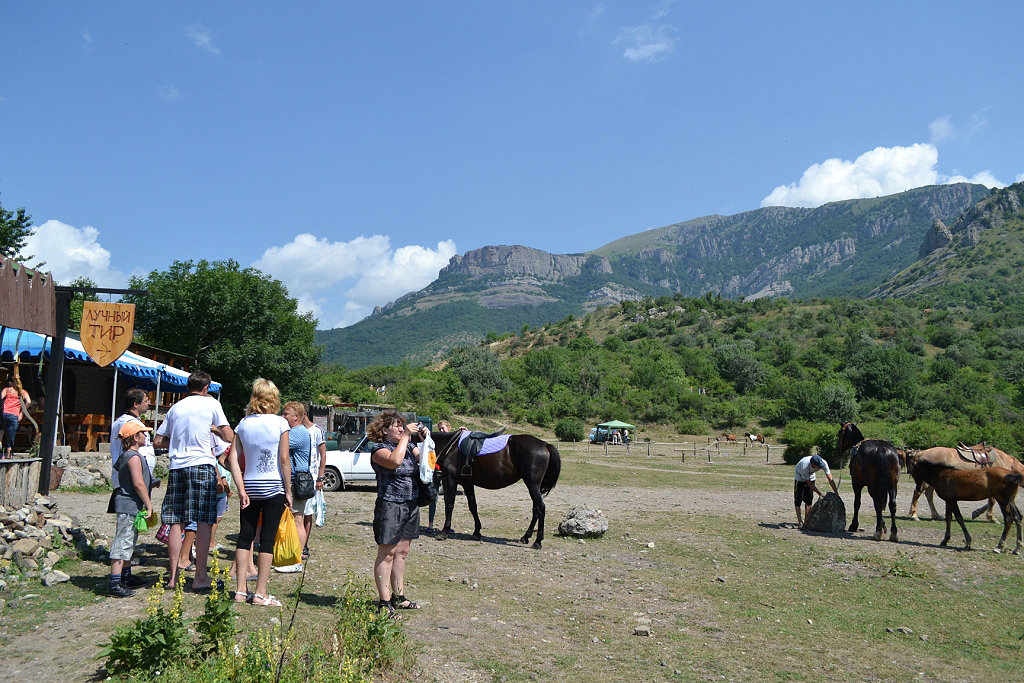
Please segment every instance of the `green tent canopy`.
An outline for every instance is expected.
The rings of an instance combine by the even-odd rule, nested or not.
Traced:
[[[628,428],[632,429],[635,428],[634,425],[623,422],[616,420],[598,424],[597,426],[606,428],[611,429],[623,429]]]

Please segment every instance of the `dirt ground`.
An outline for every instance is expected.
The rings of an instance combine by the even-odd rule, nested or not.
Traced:
[[[485,527],[484,542],[472,542],[464,532],[445,542],[423,535],[410,553],[406,592],[424,608],[404,616],[411,639],[429,645],[418,658],[427,676],[439,681],[501,680],[500,671],[488,674],[486,650],[471,667],[462,656],[472,638],[489,638],[494,650],[525,639],[565,639],[565,657],[573,657],[571,631],[555,629],[532,615],[527,595],[552,591],[568,605],[595,599],[585,611],[596,634],[623,617],[601,616],[606,605],[635,603],[656,617],[659,603],[655,587],[630,580],[629,570],[644,566],[648,545],[641,537],[620,553],[589,552],[587,543],[554,535],[559,521],[577,504],[600,508],[610,520],[615,534],[628,536],[629,520],[655,520],[663,514],[684,515],[696,520],[702,515],[731,517],[749,528],[759,528],[770,540],[799,538],[818,547],[836,547],[851,543],[848,535],[804,534],[796,529],[790,481],[781,468],[762,469],[778,476],[778,491],[729,490],[729,473],[719,477],[722,490],[709,490],[670,473],[661,487],[630,486],[630,474],[644,466],[624,463],[621,484],[604,486],[559,484],[548,498],[547,534],[543,550],[534,551],[517,543],[529,520],[529,500],[521,483],[499,491],[477,492]],[[0,680],[87,680],[99,670],[95,655],[117,623],[143,615],[148,591],[142,590],[133,598],[119,600],[103,597],[106,566],[82,562],[82,575],[59,589],[78,596],[76,606],[53,609],[25,632],[11,632],[11,606],[0,621]],[[353,487],[328,495],[328,524],[314,532],[304,602],[325,604],[349,571],[369,580],[374,551],[371,524],[374,495],[371,487]],[[905,520],[912,488],[904,483],[899,496],[900,544],[871,543],[869,530],[853,535],[883,556],[928,551],[927,563],[941,567],[944,555],[933,551],[940,538],[936,530]],[[107,495],[56,492],[51,495],[60,509],[109,536],[113,534],[113,516],[104,513]],[[152,575],[167,564],[161,547],[149,534],[138,573]],[[452,522],[457,532],[471,530],[471,518],[460,495]],[[296,578],[276,573],[271,580],[271,591],[283,597],[291,594]],[[228,546],[227,535],[237,532],[236,504],[233,498],[219,540]],[[610,676],[628,675],[630,665],[607,654]],[[874,527],[874,514],[865,492],[867,510],[862,509],[861,528]],[[841,492],[852,516],[852,495],[848,487]],[[955,529],[952,544],[962,546],[962,536]],[[572,619],[563,629],[580,629],[580,623]],[[582,455],[573,466],[587,466]],[[610,578],[606,582],[600,579],[606,567]],[[443,510],[438,510],[437,526],[443,519]],[[88,593],[84,605],[79,593]],[[466,596],[480,588],[476,597]]]

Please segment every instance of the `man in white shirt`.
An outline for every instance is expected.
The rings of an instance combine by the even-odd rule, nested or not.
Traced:
[[[317,472],[315,486],[318,495],[308,500],[304,513],[304,524],[306,532],[306,546],[303,550],[303,559],[308,557],[309,536],[312,530],[315,514],[315,507],[317,498],[322,498],[322,491],[325,479],[326,447],[325,435],[322,428],[310,419],[310,412],[311,405],[307,402],[303,402],[306,412],[302,423],[309,430],[311,441],[310,472]]]
[[[150,406],[148,394],[141,389],[133,388],[126,392],[123,399],[123,413],[112,423],[110,442],[111,468],[111,485],[114,490],[119,487],[118,472],[112,467],[119,459],[122,452],[121,440],[118,435],[122,426],[129,422],[135,421],[145,426],[140,417],[142,413],[148,410]],[[150,444],[148,433],[146,431],[146,446]]]
[[[815,484],[817,470],[823,470],[834,492],[838,495],[838,489],[826,461],[818,455],[803,457],[795,466],[794,503],[800,528],[804,527],[806,517],[809,513],[814,493],[820,497],[824,496]],[[804,505],[804,516],[801,515],[801,501]]]
[[[167,488],[161,512],[163,522],[170,525],[168,548],[170,563],[169,588],[173,588],[177,579],[178,561],[182,543],[182,526],[192,521],[197,523],[197,547],[209,549],[212,527],[217,521],[217,476],[216,461],[212,452],[212,432],[227,442],[233,442],[234,434],[219,402],[208,394],[211,378],[206,372],[194,372],[189,377],[187,387],[189,395],[174,404],[157,430],[154,445],[158,448],[168,445],[170,464]],[[198,552],[196,560],[196,570],[192,585],[192,591],[206,591],[212,586],[207,571],[208,552]]]

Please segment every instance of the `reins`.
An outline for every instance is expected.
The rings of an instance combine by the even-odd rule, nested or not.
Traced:
[[[436,457],[436,461],[439,465],[445,457],[451,454],[458,446],[459,441],[458,432],[453,432],[450,440]]]

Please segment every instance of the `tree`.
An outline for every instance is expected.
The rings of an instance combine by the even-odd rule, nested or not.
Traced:
[[[23,207],[13,211],[6,210],[0,204],[0,256],[22,263],[34,258],[34,256],[21,254],[27,238],[34,234],[31,217]],[[42,261],[34,267],[42,266]]]
[[[153,271],[146,277],[132,277],[130,288],[148,290],[149,296],[127,296],[124,301],[136,304],[136,331],[144,342],[194,359],[193,369],[206,371],[223,384],[221,399],[229,416],[238,420],[249,397],[253,379],[264,377],[276,383],[285,399],[312,399],[321,350],[314,340],[316,320],[309,314],[298,314],[296,302],[280,282],[253,268],[241,269],[236,261],[175,261],[167,271]]]
[[[555,425],[554,432],[557,438],[562,441],[570,441],[575,442],[584,440],[585,430],[583,423],[579,419],[568,417],[560,419]]]
[[[95,302],[100,301],[99,297],[95,294],[75,293],[72,297],[70,304],[70,314],[69,327],[72,329],[81,329],[81,323],[85,301],[90,301]],[[68,285],[73,287],[94,288],[98,287],[97,283],[90,278],[85,276],[81,276],[71,281]]]

